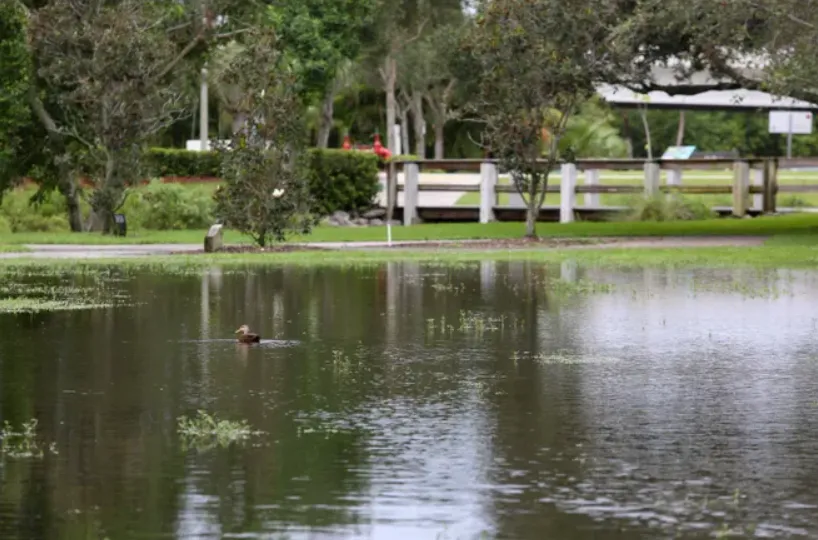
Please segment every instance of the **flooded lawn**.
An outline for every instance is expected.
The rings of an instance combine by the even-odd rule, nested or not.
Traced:
[[[0,454],[0,539],[81,539],[364,538],[385,539],[490,538],[538,540],[747,537],[776,538],[818,536],[818,273],[741,270],[606,270],[521,263],[488,262],[453,265],[402,263],[343,268],[290,267],[177,274],[103,271],[75,276],[31,270],[2,277],[0,296],[0,420],[7,422]],[[234,332],[243,323],[262,336],[261,344],[238,345]]]

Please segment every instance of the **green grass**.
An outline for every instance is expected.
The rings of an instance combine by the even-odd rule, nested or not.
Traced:
[[[719,235],[764,236],[818,233],[818,214],[804,213],[741,219],[721,218],[693,221],[651,222],[577,222],[568,224],[550,223],[539,223],[536,230],[540,236],[566,238],[574,237],[669,236],[715,236]],[[0,248],[7,251],[14,250],[21,244],[101,244],[202,243],[205,230],[186,231],[137,231],[125,238],[89,233],[12,233],[0,234]],[[524,224],[515,222],[498,222],[489,224],[465,223],[422,224],[408,227],[398,226],[392,228],[393,241],[401,241],[487,239],[520,238],[524,233]],[[386,241],[386,227],[364,227],[356,228],[320,226],[309,235],[292,237],[292,242],[329,242]],[[225,243],[249,243],[249,239],[229,229],[225,234]]]
[[[0,235],[0,253],[13,253],[26,252],[31,251],[27,247],[20,245],[16,245],[13,243],[8,243],[11,245],[3,245],[2,240],[3,235]]]
[[[353,250],[328,253],[311,251],[281,253],[188,255],[76,260],[64,259],[0,259],[0,276],[26,274],[34,272],[50,272],[95,273],[114,266],[122,270],[188,274],[204,271],[216,265],[227,268],[246,269],[261,265],[352,266],[376,264],[392,261],[433,261],[441,264],[462,263],[491,260],[498,261],[528,261],[544,263],[556,263],[571,259],[586,266],[613,267],[689,267],[712,268],[747,267],[768,268],[805,268],[818,269],[818,235],[778,236],[757,247],[677,248],[634,248],[519,250],[470,250],[466,249],[414,250]]]
[[[781,185],[815,185],[815,193],[779,193],[777,197],[777,206],[782,207],[818,207],[818,172],[793,170],[795,171],[779,170],[778,180]],[[732,185],[732,171],[715,171],[683,171],[682,185]],[[600,183],[604,185],[643,185],[643,173],[639,171],[600,171]],[[731,195],[691,195],[684,196],[693,200],[700,200],[711,206],[732,206]],[[632,194],[602,194],[599,201],[603,205],[619,206],[626,205]],[[458,199],[456,204],[462,206],[478,206],[480,201],[480,194],[476,192],[466,193]],[[544,205],[560,205],[560,194],[547,194]],[[549,186],[557,186],[561,184],[558,170],[549,176]],[[498,195],[498,205],[509,205],[510,195],[503,193]],[[510,185],[509,177],[501,176],[499,180],[501,184]],[[666,183],[668,173],[662,170],[661,177],[662,184]],[[584,205],[584,195],[577,196],[577,205]],[[585,181],[581,172],[578,179],[579,185]]]

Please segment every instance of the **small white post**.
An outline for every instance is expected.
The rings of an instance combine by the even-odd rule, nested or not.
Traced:
[[[678,186],[682,184],[682,169],[667,169],[667,185]]]
[[[762,168],[756,168],[752,170],[751,182],[753,186],[763,187],[764,183],[764,169],[762,165]],[[759,211],[763,210],[763,193],[757,193],[752,195],[752,208]]]
[[[595,186],[599,185],[600,171],[595,169],[589,169],[584,171],[584,184],[587,186]],[[585,206],[600,206],[600,193],[586,193],[584,197],[584,202]]]
[[[659,192],[661,173],[661,168],[659,163],[646,161],[644,165],[644,192],[646,197],[655,197]]]
[[[577,172],[576,165],[572,163],[566,163],[561,166],[560,206],[560,223],[569,223],[574,221],[574,210],[576,195],[576,186]]]
[[[417,212],[419,189],[419,168],[417,164],[409,162],[404,166],[404,211],[403,218],[404,226],[408,226],[419,222]]]
[[[498,179],[498,174],[497,167],[494,163],[488,162],[482,162],[480,168],[480,212],[479,217],[481,225],[495,221],[494,208],[497,199],[496,194],[496,187]]]
[[[748,205],[748,199],[749,175],[750,171],[748,162],[744,161],[738,161],[734,163],[734,174],[732,190],[733,200],[733,215],[739,217],[745,216]]]

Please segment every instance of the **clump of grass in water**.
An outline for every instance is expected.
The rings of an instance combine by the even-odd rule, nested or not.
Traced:
[[[44,449],[38,441],[36,434],[36,429],[38,422],[35,418],[22,424],[20,432],[13,429],[10,424],[6,421],[0,431],[0,456],[14,458],[42,458],[46,451],[53,454],[57,454],[56,446],[55,442],[50,444]]]
[[[184,443],[188,446],[200,448],[207,448],[215,446],[226,447],[233,443],[241,442],[261,433],[260,431],[253,431],[246,420],[236,421],[221,419],[204,411],[199,410],[194,418],[183,415],[177,419],[178,432],[182,436]]]
[[[596,282],[589,280],[581,279],[575,282],[562,279],[552,279],[547,281],[546,286],[549,292],[553,292],[560,295],[572,295],[602,293],[609,293],[614,291],[614,286],[610,284]]]

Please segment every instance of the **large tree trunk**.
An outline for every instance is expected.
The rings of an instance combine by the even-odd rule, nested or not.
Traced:
[[[236,134],[242,131],[246,128],[247,117],[245,113],[237,112],[233,114],[231,128],[232,134]]]
[[[440,160],[444,159],[444,122],[439,120],[434,124],[435,138],[435,159]]]
[[[425,144],[425,125],[426,125],[423,108],[423,100],[422,95],[416,91],[412,97],[411,104],[413,120],[413,124],[415,139],[415,154],[421,159],[425,159],[426,155]]]
[[[409,112],[407,106],[400,109],[400,115],[401,121],[400,125],[401,135],[401,154],[408,154],[410,150],[410,141],[409,118]]]
[[[537,238],[536,229],[536,223],[539,211],[539,208],[537,204],[537,197],[533,194],[529,194],[529,198],[527,202],[526,221],[526,225],[525,238]]]
[[[679,111],[679,119],[677,132],[676,145],[678,146],[682,146],[684,140],[685,128],[685,111]]]
[[[68,219],[70,227],[72,232],[81,232],[83,229],[82,219],[75,177],[73,174],[71,176],[63,177],[59,183],[58,190],[66,199]]]
[[[332,88],[327,90],[323,101],[320,116],[316,144],[318,148],[327,148],[329,143],[329,138],[333,127],[334,109],[334,102],[335,94]]]
[[[396,112],[397,114],[396,100],[397,62],[391,54],[386,57],[384,68],[382,74],[386,96],[386,128],[387,132],[386,137],[387,143],[387,147],[393,155],[396,153],[396,143],[394,131],[394,126],[396,122]]]

